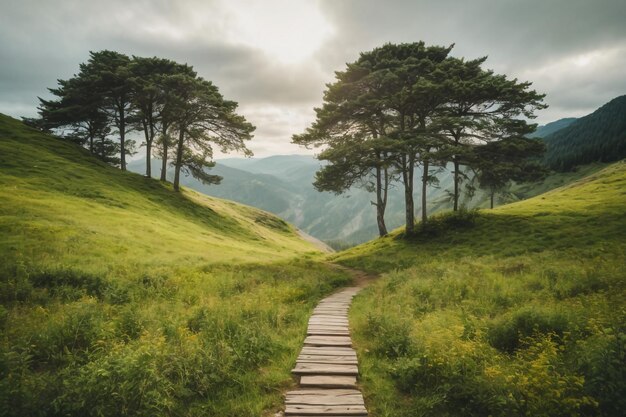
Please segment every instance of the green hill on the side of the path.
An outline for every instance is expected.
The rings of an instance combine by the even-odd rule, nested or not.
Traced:
[[[382,273],[381,279],[358,295],[350,315],[361,363],[363,387],[372,416],[518,416],[529,415],[556,416],[621,416],[626,408],[626,197],[626,163],[621,161],[580,180],[528,200],[489,210],[434,217],[428,230],[410,241],[401,238],[399,232],[332,256],[340,263]]]
[[[282,404],[281,388],[292,381],[289,372],[302,342],[308,313],[320,298],[348,280],[346,276],[316,261],[319,253],[312,244],[300,238],[292,226],[266,212],[185,189],[182,194],[174,193],[168,185],[105,165],[75,145],[32,130],[16,120],[0,115],[0,415],[30,416],[233,415],[258,416]]]

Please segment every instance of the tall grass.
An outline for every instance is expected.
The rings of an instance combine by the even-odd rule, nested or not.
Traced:
[[[250,416],[271,415],[282,403],[281,391],[292,383],[290,372],[305,334],[307,316],[318,299],[349,281],[347,275],[320,263],[314,246],[300,239],[291,226],[265,212],[187,191],[177,196],[167,185],[104,165],[72,145],[31,130],[12,119],[0,115],[0,416]]]
[[[534,199],[489,211],[438,216],[411,241],[396,234],[334,256],[339,262],[383,272],[382,278],[357,296],[351,315],[360,360],[366,399],[373,416],[622,416],[626,407],[626,253],[626,164],[619,163],[576,183]]]

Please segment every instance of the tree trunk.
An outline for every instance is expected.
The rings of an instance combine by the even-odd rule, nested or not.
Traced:
[[[151,104],[148,107],[148,118],[147,125],[149,129],[149,132],[146,145],[147,151],[147,159],[146,174],[148,178],[151,178],[151,150],[154,139],[156,134],[155,131],[155,125],[153,117],[153,108]]]
[[[422,215],[422,226],[425,226],[427,222],[427,195],[426,197],[428,183],[429,171],[429,162],[427,158],[423,162],[422,190],[421,202],[422,208],[421,207]]]
[[[184,147],[184,129],[181,129],[179,135],[177,150],[176,156],[175,171],[174,183],[173,185],[174,191],[178,192],[180,190],[179,186],[181,166],[182,166],[182,159]]]
[[[168,141],[167,132],[168,127],[164,121],[162,135],[163,133],[163,145],[161,175],[160,180],[164,182],[167,180],[167,172],[168,150],[168,145],[169,145]]]
[[[89,137],[89,150],[92,155],[94,154],[94,134],[90,134]]]
[[[490,208],[493,209],[494,207],[494,197],[495,191],[492,190],[491,192],[490,199]]]
[[[150,134],[148,128],[148,124],[144,118],[142,118],[142,122],[146,144],[146,177],[150,178],[151,176],[151,143]]]
[[[120,156],[121,170],[126,172],[126,161],[125,159],[126,155],[125,144],[125,111],[124,107],[123,102],[118,106],[119,116],[119,122],[120,144]]]
[[[414,225],[415,221],[414,214],[413,187],[413,177],[414,161],[412,157],[407,158],[403,157],[403,164],[404,168],[402,173],[405,193],[405,215],[406,223],[405,228],[407,236],[414,233]]]
[[[152,143],[151,141],[146,144],[147,161],[146,166],[146,177],[151,178],[151,149]]]
[[[458,210],[459,192],[459,186],[460,174],[459,172],[460,166],[457,155],[454,158],[454,203],[453,210],[456,211]]]
[[[379,231],[379,235],[382,237],[387,235],[388,233],[385,223],[384,217],[386,206],[386,186],[383,191],[383,179],[381,178],[383,174],[381,168],[377,166],[376,169],[376,191],[377,201],[376,205],[377,215],[377,223]],[[386,169],[384,175],[387,176]],[[385,183],[387,180],[385,177]]]

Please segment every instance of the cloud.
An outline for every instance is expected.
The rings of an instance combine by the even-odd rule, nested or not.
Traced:
[[[87,58],[90,50],[110,49],[141,56],[160,56],[191,64],[200,75],[215,82],[226,97],[238,101],[244,114],[257,126],[256,136],[251,146],[258,154],[303,152],[289,143],[292,134],[301,132],[314,118],[313,107],[320,104],[325,83],[333,81],[333,72],[358,58],[358,54],[387,42],[408,42],[423,40],[429,44],[448,45],[455,42],[454,55],[471,58],[488,55],[487,67],[533,83],[538,91],[547,93],[548,109],[539,114],[538,122],[545,123],[560,117],[579,116],[590,112],[615,96],[626,93],[626,78],[622,73],[626,63],[626,3],[622,0],[528,0],[523,2],[510,0],[441,1],[401,0],[382,2],[375,0],[263,0],[143,0],[135,1],[111,0],[107,2],[76,0],[22,0],[4,3],[0,22],[0,111],[15,116],[34,116],[37,103],[36,96],[46,96],[46,88],[55,86],[57,78],[69,78]]]

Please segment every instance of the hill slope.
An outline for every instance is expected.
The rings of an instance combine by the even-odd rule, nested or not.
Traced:
[[[16,120],[0,115],[0,346],[0,415],[41,416],[151,415],[156,416],[187,415],[258,416],[281,404],[280,387],[291,382],[289,370],[302,341],[308,313],[316,301],[348,278],[313,259],[319,253],[312,244],[300,238],[291,226],[266,212],[186,190],[180,196],[161,183],[102,164],[80,148],[31,129]]]
[[[615,98],[594,112],[573,122],[568,126],[544,137],[547,147],[547,151],[544,159],[546,164],[554,170],[565,171],[569,170],[576,166],[594,162],[610,162],[619,160],[626,157],[626,95]]]
[[[587,415],[620,416],[626,408],[626,251],[626,163],[620,162],[575,182],[532,199],[480,212],[435,217],[429,230],[413,240],[404,240],[397,234],[371,242],[333,256],[340,263],[383,273],[381,279],[357,296],[351,314],[363,372],[363,386],[372,416],[437,416],[534,415],[557,416]]]

